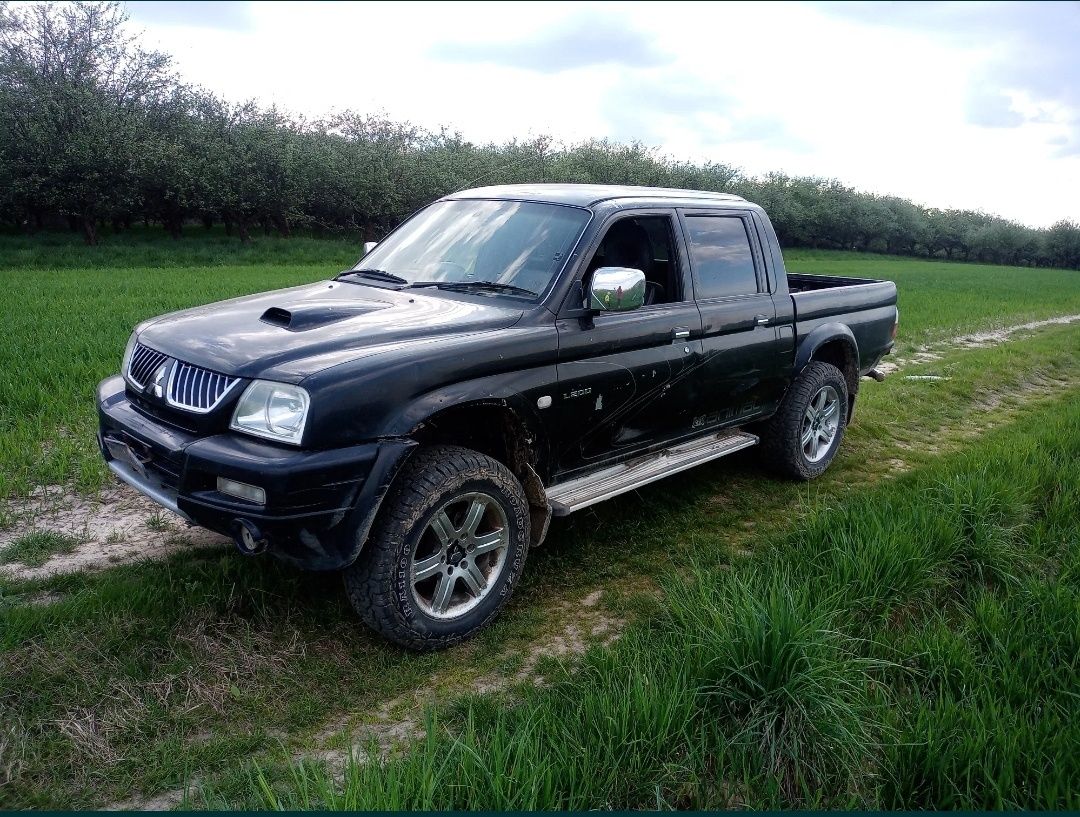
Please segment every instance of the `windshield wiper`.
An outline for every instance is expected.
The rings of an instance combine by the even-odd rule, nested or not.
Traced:
[[[513,285],[488,281],[462,281],[458,282],[446,281],[420,281],[410,284],[408,288],[432,287],[452,291],[482,290],[517,294],[534,297],[538,294],[528,289]]]
[[[350,276],[364,277],[386,282],[405,285],[409,283],[407,279],[389,272],[383,270],[373,269],[354,269],[343,272],[336,276],[335,280]]]

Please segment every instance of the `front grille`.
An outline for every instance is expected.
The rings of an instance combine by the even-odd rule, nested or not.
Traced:
[[[136,344],[128,368],[128,375],[131,382],[139,388],[143,388],[158,367],[168,359],[166,355],[141,344]]]
[[[214,372],[179,361],[174,361],[168,385],[167,399],[171,405],[202,413],[208,412],[215,408],[233,387],[239,382],[239,378],[232,377]]]
[[[196,414],[167,405],[154,402],[134,391],[128,391],[128,397],[134,410],[148,419],[155,420],[181,430],[194,434],[198,434],[201,428],[199,418]]]
[[[139,391],[146,389],[155,372],[163,365],[167,367],[166,372],[168,380],[163,393],[155,382],[154,397],[159,398],[163,397],[169,406],[196,413],[208,413],[215,408],[241,379],[215,372],[171,358],[138,342],[134,349],[128,366],[127,379]],[[148,398],[144,409],[153,404]]]

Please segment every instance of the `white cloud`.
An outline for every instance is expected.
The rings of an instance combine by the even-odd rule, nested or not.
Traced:
[[[1069,83],[1045,78],[1016,58],[1028,54],[1039,14],[1028,14],[1019,28],[1014,15],[950,5],[889,7],[895,19],[885,19],[878,6],[817,6],[801,4],[611,3],[607,4],[365,4],[253,3],[244,11],[245,28],[215,26],[212,20],[164,23],[137,17],[152,41],[175,55],[184,76],[234,100],[256,98],[313,116],[344,108],[376,112],[430,126],[449,125],[477,142],[547,133],[568,141],[592,137],[637,138],[679,157],[730,163],[756,174],[773,170],[832,177],[874,192],[898,194],[932,206],[982,209],[1041,226],[1066,216],[1080,221],[1080,147]],[[1059,72],[1080,72],[1064,45],[1045,56]],[[1046,14],[1046,25],[1063,28],[1057,10]],[[1058,30],[1047,42],[1066,43]]]

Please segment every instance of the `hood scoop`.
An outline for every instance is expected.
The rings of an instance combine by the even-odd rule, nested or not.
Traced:
[[[377,310],[387,308],[389,304],[373,301],[355,301],[351,302],[328,301],[324,302],[306,302],[286,307],[271,307],[261,315],[260,320],[265,323],[292,331],[303,331],[317,328],[340,321],[366,314]]]

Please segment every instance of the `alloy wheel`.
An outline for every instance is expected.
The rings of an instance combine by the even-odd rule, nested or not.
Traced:
[[[505,564],[509,541],[509,531],[505,511],[495,498],[483,492],[472,492],[455,498],[444,504],[433,516],[421,536],[413,555],[410,570],[410,588],[416,604],[429,616],[439,619],[452,619],[465,614],[476,607],[488,594],[497,581]]]
[[[819,462],[827,455],[838,432],[840,415],[840,397],[836,389],[830,385],[825,385],[812,398],[806,410],[800,432],[800,444],[804,455],[808,462],[813,463]]]

